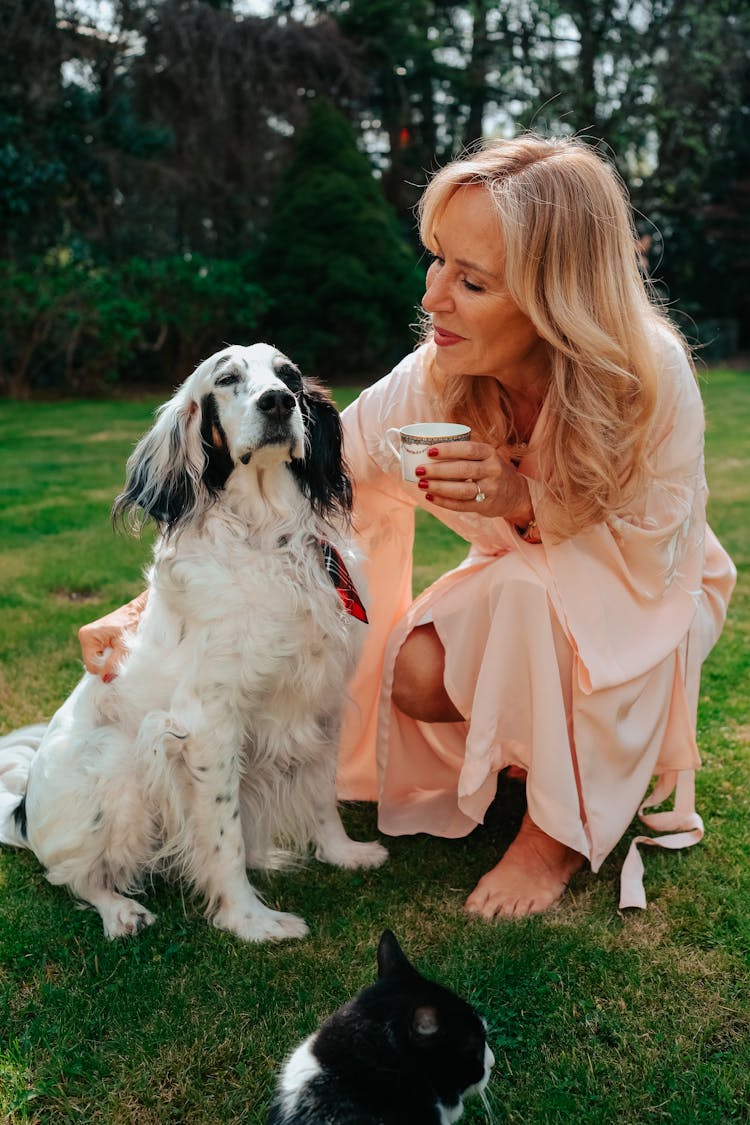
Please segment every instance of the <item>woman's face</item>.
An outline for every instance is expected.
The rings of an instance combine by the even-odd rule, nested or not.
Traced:
[[[547,349],[528,316],[522,312],[506,290],[504,278],[504,246],[497,214],[485,189],[480,185],[467,185],[455,191],[430,233],[430,246],[434,259],[428,270],[422,306],[432,319],[438,366],[445,374],[493,376],[509,387],[526,390],[547,374]]]

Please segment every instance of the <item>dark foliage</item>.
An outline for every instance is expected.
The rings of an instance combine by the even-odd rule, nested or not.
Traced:
[[[142,231],[160,254],[175,248],[233,257],[238,246],[251,247],[267,222],[269,198],[290,155],[296,131],[306,122],[311,102],[321,92],[345,107],[361,88],[363,80],[347,44],[334,22],[323,18],[313,26],[253,17],[237,18],[230,7],[168,0],[154,8],[155,18],[143,21],[144,49],[132,66],[133,100],[139,116],[166,130],[172,140],[159,159],[150,163],[147,180],[150,211],[139,216]]]
[[[296,358],[302,367],[330,381],[344,374],[347,378],[372,375],[373,364],[388,364],[409,346],[409,324],[422,291],[422,279],[418,276],[414,259],[365,157],[358,151],[352,127],[329,105],[321,101],[315,106],[275,200],[273,214],[260,256],[260,276],[274,304],[264,323],[275,344]]]
[[[687,333],[709,344],[710,359],[750,344],[749,95],[750,8],[725,0],[662,0],[657,4],[611,6],[595,0],[451,3],[447,0],[276,0],[267,19],[251,15],[230,0],[115,0],[106,8],[73,0],[0,0],[0,282],[7,300],[0,351],[0,392],[22,394],[36,386],[76,392],[135,377],[167,383],[227,333],[256,332],[270,291],[274,308],[262,326],[325,378],[370,379],[411,345],[408,325],[420,295],[413,207],[430,170],[486,132],[579,133],[612,153],[631,190],[642,233],[649,237],[648,268]],[[353,127],[353,133],[337,133],[324,113],[309,125],[311,109],[324,99]],[[252,265],[262,249],[262,272]]]
[[[255,271],[252,259],[222,260],[183,256],[147,262],[139,257],[108,265],[52,256],[0,262],[0,393],[27,398],[35,389],[49,393],[100,393],[119,381],[128,384],[167,382],[170,386],[182,380],[201,359],[229,342],[251,343],[256,337],[258,321],[269,301],[252,279]]]

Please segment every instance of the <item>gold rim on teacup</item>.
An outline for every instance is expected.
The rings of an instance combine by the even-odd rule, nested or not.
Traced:
[[[387,444],[395,455],[400,458],[403,480],[415,482],[417,478],[414,470],[423,457],[427,448],[439,444],[470,440],[471,430],[468,426],[456,423],[430,422],[410,424],[402,427],[392,427],[387,430],[385,436]],[[399,447],[391,439],[392,435],[398,438]]]

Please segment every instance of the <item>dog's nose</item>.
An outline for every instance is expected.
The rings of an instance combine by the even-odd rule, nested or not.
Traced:
[[[294,408],[296,400],[293,394],[284,388],[276,388],[265,391],[257,400],[258,409],[272,418],[281,419],[289,416]]]

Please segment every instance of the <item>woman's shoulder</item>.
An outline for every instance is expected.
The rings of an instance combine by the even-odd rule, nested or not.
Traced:
[[[651,331],[651,341],[658,368],[660,392],[662,400],[686,400],[691,403],[700,401],[700,391],[693,362],[688,345],[679,332],[666,322],[655,323]]]
[[[688,375],[693,382],[695,381],[693,364],[689,348],[681,333],[667,321],[660,319],[652,324],[649,335],[654,352],[661,367],[680,377]]]
[[[402,358],[392,369],[389,373],[372,386],[386,385],[391,382],[407,381],[411,383],[423,383],[427,375],[431,350],[430,345],[426,343],[418,346]]]
[[[672,330],[669,325],[659,324],[654,327],[653,345],[656,363],[657,389],[656,407],[652,420],[651,448],[657,448],[667,443],[693,447],[694,443],[702,442],[705,425],[703,401],[695,369],[688,347],[678,332]]]

